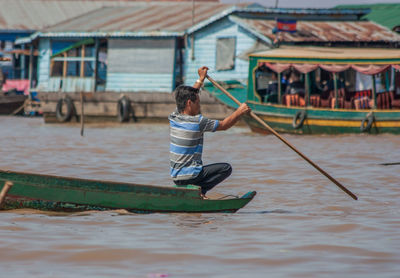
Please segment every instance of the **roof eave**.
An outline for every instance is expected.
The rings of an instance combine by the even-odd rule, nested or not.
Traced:
[[[93,32],[76,32],[70,31],[72,32],[47,32],[43,33],[41,32],[37,32],[33,34],[29,37],[20,38],[15,41],[15,44],[24,44],[29,43],[34,40],[38,38],[58,38],[62,37],[75,38],[94,37],[92,38],[127,37],[179,37],[184,36],[184,32],[179,32],[157,31],[151,31],[129,32],[120,31],[108,32],[99,32],[101,31]]]

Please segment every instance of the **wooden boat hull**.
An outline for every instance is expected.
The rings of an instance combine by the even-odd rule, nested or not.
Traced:
[[[243,207],[254,198],[256,192],[249,192],[241,197],[217,200],[209,199],[202,199],[198,188],[193,189],[169,187],[153,186],[114,182],[72,178],[16,172],[0,171],[0,189],[6,181],[10,181],[14,184],[7,195],[4,208],[8,209],[23,208],[31,208],[43,210],[68,211],[124,209],[134,212],[195,212],[199,213],[210,212],[234,212]]]
[[[9,95],[11,96],[5,95],[0,95],[0,115],[8,115],[12,113],[22,106],[27,98],[27,96],[23,95]],[[23,112],[23,110],[20,111]]]
[[[274,129],[279,132],[298,134],[334,134],[357,133],[365,133],[374,134],[385,133],[400,134],[400,110],[367,110],[363,111],[357,110],[333,109],[322,109],[307,107],[308,108],[294,107],[288,107],[280,105],[265,104],[261,104],[253,102],[248,102],[249,105],[258,116]],[[255,132],[264,133],[269,133],[263,126],[247,115],[244,119],[251,129]],[[300,111],[305,111],[306,118],[301,126],[296,129],[293,125],[295,115]],[[374,119],[370,128],[363,131],[362,125],[364,120],[364,130],[366,125],[366,119],[371,112]]]

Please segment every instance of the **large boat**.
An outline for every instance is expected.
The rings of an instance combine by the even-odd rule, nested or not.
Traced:
[[[383,133],[400,134],[400,50],[394,49],[363,48],[305,47],[286,46],[252,54],[249,55],[249,70],[247,87],[236,81],[225,81],[222,85],[233,95],[242,102],[247,102],[253,111],[257,115],[271,127],[279,132],[300,134]],[[300,78],[297,83],[303,86],[302,90],[284,90],[284,78],[288,72],[297,72]],[[238,107],[235,103],[209,83],[205,88],[220,101],[233,108]],[[268,133],[267,129],[248,115],[244,120],[254,132]],[[276,92],[268,95],[268,86],[273,80],[274,74],[276,81]],[[362,78],[370,80],[370,87],[362,83]],[[361,84],[364,88],[356,88],[356,80]]]
[[[8,182],[14,183],[6,196],[3,208],[7,209],[30,208],[42,210],[63,211],[101,210],[120,209],[125,209],[132,212],[179,212],[198,213],[221,212],[235,212],[250,202],[256,194],[255,190],[238,197],[230,195],[204,199],[198,186],[190,186],[182,188],[174,187],[155,186],[116,182],[83,179],[27,173],[0,170],[0,189]]]

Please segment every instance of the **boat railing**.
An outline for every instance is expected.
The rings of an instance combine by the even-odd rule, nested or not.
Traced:
[[[309,106],[317,108],[339,109],[362,110],[374,108],[374,101],[372,97],[372,90],[347,91],[343,88],[338,90],[338,96],[336,99],[335,96],[334,91],[330,91],[325,97],[319,94],[311,94],[309,100],[309,104],[307,105],[303,94],[284,94],[282,97],[282,104],[288,107],[302,107]],[[395,92],[391,91],[387,91],[385,92],[378,92],[376,95],[376,109],[386,110],[389,109],[400,109],[400,97],[396,96]],[[338,102],[336,107],[336,101]]]

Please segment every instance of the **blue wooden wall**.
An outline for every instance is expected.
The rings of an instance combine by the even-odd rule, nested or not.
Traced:
[[[158,39],[160,38],[144,39],[136,38],[134,39],[110,39],[108,43],[108,65],[107,72],[106,91],[113,91],[117,92],[130,91],[165,92],[172,92],[174,79],[175,49],[175,38]]]
[[[107,59],[108,63],[106,86],[106,91],[115,92],[133,92],[137,91],[158,92],[170,92],[174,89],[175,53],[175,38],[170,39],[126,39],[110,40]],[[65,78],[59,77],[50,77],[51,40],[47,38],[40,38],[39,43],[38,80],[38,91],[59,91],[60,81],[63,80],[63,87],[61,91],[65,92],[82,91],[93,91],[94,87],[93,78],[87,78],[69,77]]]
[[[194,51],[195,60],[191,60],[191,42],[188,38],[188,44],[185,53],[185,84],[192,85],[198,78],[197,69],[202,66],[206,66],[210,68],[209,75],[219,81],[233,80],[238,80],[246,84],[248,76],[248,61],[236,58],[235,63],[235,67],[231,70],[215,70],[216,60],[216,44],[218,38],[231,37],[236,37],[236,57],[253,46],[257,40],[253,35],[228,19],[229,18],[225,18],[195,32]]]

